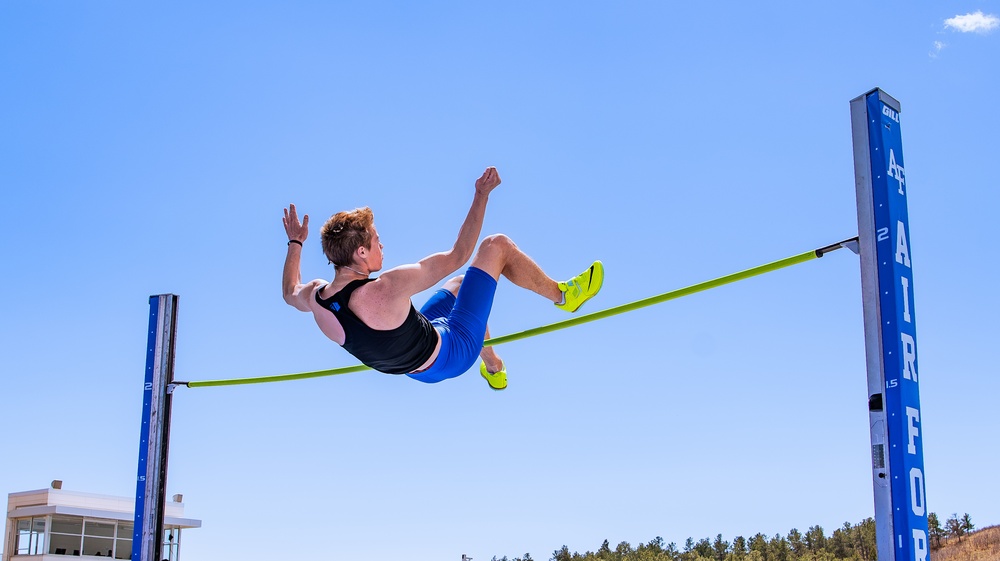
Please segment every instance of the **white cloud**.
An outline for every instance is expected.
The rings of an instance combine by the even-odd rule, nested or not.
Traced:
[[[934,41],[932,50],[928,55],[932,58],[938,58],[939,53],[948,45],[941,41]]]
[[[991,14],[987,15],[980,11],[963,15],[959,15],[945,20],[944,26],[964,33],[971,32],[983,34],[991,31],[1000,25],[1000,18]]]

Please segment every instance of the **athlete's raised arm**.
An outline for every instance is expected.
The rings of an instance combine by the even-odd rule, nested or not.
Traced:
[[[436,285],[449,275],[455,272],[471,258],[476,247],[482,228],[489,195],[502,182],[495,167],[489,167],[475,183],[475,193],[471,207],[460,229],[455,243],[450,250],[430,255],[415,263],[394,268],[382,274],[379,280],[393,293],[408,298],[413,295]]]
[[[283,224],[288,238],[288,247],[283,269],[282,282],[282,291],[285,302],[299,310],[309,312],[308,301],[311,285],[316,282],[305,284],[301,282],[300,262],[303,245],[308,236],[309,215],[304,215],[300,223],[294,203],[284,210]]]

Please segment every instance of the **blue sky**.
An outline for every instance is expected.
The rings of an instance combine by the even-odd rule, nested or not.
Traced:
[[[3,2],[0,10],[0,183],[5,219],[0,224],[4,269],[0,291],[0,458],[0,494],[42,488],[58,477],[72,490],[126,496],[133,494],[149,294],[180,294],[177,378],[189,380],[269,375],[355,364],[279,295],[285,244],[280,209],[291,201],[314,218],[302,265],[304,278],[331,276],[315,236],[323,217],[348,207],[372,206],[389,264],[406,263],[450,246],[471,200],[473,182],[487,165],[497,165],[504,182],[492,197],[483,233],[505,232],[555,277],[569,277],[599,257],[608,271],[603,293],[583,310],[594,311],[806,251],[856,234],[849,100],[879,86],[902,102],[928,508],[942,516],[968,512],[979,526],[1000,523],[996,412],[997,378],[992,210],[1000,204],[994,170],[999,126],[999,2],[673,3],[514,2],[488,6],[464,3],[188,2],[155,5],[109,2]],[[474,372],[436,386],[370,373],[271,385],[180,390],[175,398],[168,494],[184,493],[188,514],[205,522],[183,538],[186,560],[295,558],[437,560],[524,554],[543,560],[564,544],[579,552],[610,543],[778,533],[819,523],[828,530],[873,515],[859,265],[852,253],[838,252],[817,261],[623,316],[500,347],[510,371],[508,391],[494,394]],[[490,326],[497,335],[562,319],[564,313],[506,283],[499,290]]]

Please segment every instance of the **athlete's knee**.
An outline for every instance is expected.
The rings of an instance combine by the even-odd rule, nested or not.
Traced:
[[[501,275],[511,257],[516,254],[518,248],[510,238],[503,234],[495,234],[486,237],[480,245],[471,265],[486,272],[496,279]]]
[[[443,288],[449,291],[456,296],[464,279],[464,275],[460,275],[450,279],[444,283]]]
[[[493,252],[504,253],[510,249],[516,248],[516,244],[505,234],[498,233],[486,237],[480,245],[480,252]]]

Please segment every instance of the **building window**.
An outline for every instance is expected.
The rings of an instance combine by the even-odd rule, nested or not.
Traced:
[[[87,520],[84,525],[83,546],[82,550],[84,555],[98,556],[96,555],[112,557],[113,553],[115,530],[115,522],[102,522]]]
[[[16,555],[36,555],[44,553],[45,518],[31,518],[17,520],[17,532]]]
[[[51,554],[74,555],[79,556],[81,553],[81,547],[83,528],[83,519],[66,517],[52,516],[51,526],[49,552]]]
[[[121,522],[53,516],[51,524],[50,540],[48,553],[56,555],[78,556],[82,555],[108,557],[124,560],[131,558],[133,524],[129,522]]]
[[[96,556],[127,560],[131,559],[134,526],[132,522],[97,519],[88,519],[55,515],[50,517],[43,517],[16,519],[16,534],[13,545],[13,555],[41,555],[46,554],[73,556]],[[163,558],[172,561],[177,561],[179,552],[180,528],[168,527],[164,531]],[[49,524],[48,532],[46,528],[47,520]]]
[[[127,560],[131,558],[132,548],[132,537],[134,524],[126,522],[119,522],[117,526],[117,536],[115,542],[115,548],[114,559]]]
[[[180,528],[168,527],[164,531],[164,537],[161,555],[164,561],[177,561],[179,557]]]

